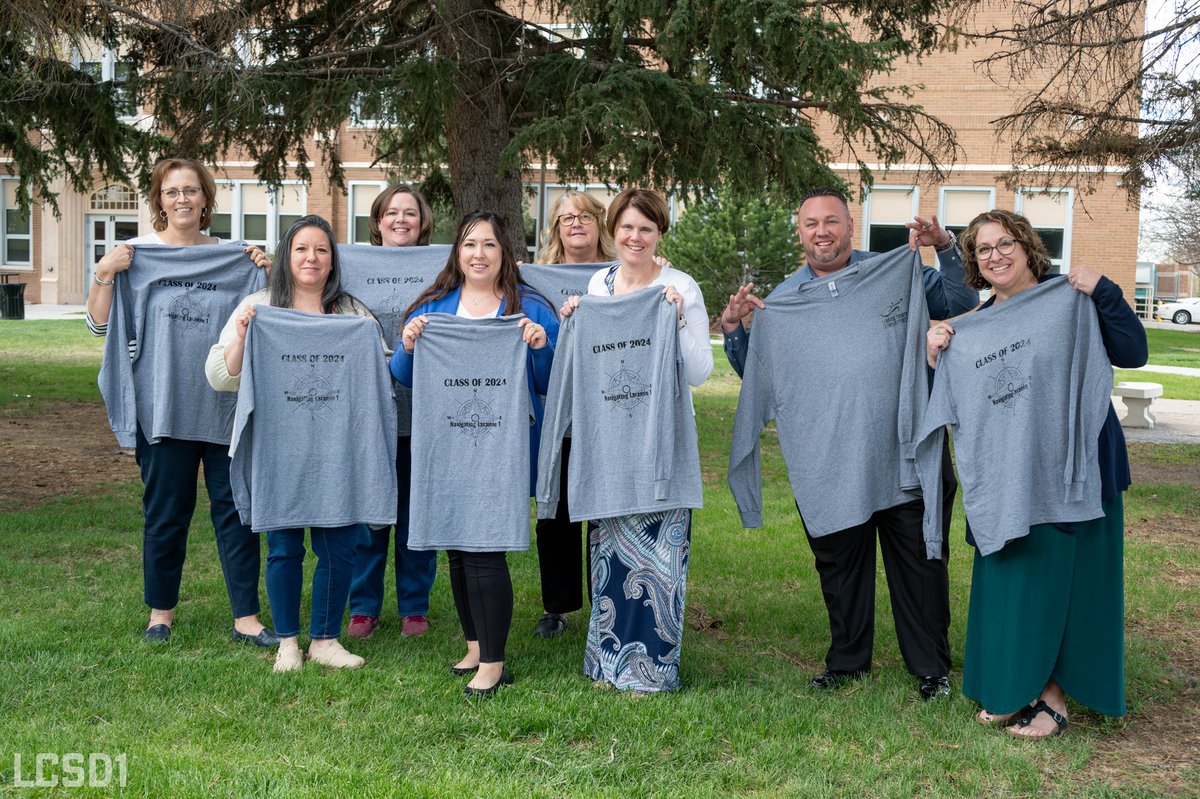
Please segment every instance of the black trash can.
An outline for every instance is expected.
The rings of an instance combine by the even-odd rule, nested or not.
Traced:
[[[24,298],[25,283],[0,283],[0,319],[25,319]]]

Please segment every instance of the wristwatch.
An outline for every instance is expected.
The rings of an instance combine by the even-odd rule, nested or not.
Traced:
[[[945,253],[957,246],[957,239],[953,231],[947,230],[949,237],[948,241],[942,246],[935,247],[935,251],[938,253]]]

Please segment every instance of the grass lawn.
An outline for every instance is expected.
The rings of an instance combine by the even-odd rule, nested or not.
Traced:
[[[695,515],[682,664],[683,690],[676,694],[638,698],[594,687],[581,673],[586,617],[576,612],[566,635],[547,643],[529,636],[541,609],[535,553],[510,556],[517,602],[507,661],[517,683],[488,702],[469,702],[447,668],[463,650],[442,556],[433,595],[431,633],[418,640],[402,639],[393,609],[371,641],[348,644],[368,661],[361,671],[336,674],[309,663],[300,674],[274,675],[271,655],[230,643],[227,601],[204,502],[195,515],[175,634],[166,646],[142,642],[140,485],[131,476],[41,500],[19,511],[0,511],[0,793],[17,796],[126,794],[153,797],[993,797],[1156,797],[1200,792],[1200,769],[1182,746],[1195,745],[1200,594],[1198,446],[1142,446],[1136,451],[1161,477],[1127,494],[1127,610],[1127,719],[1105,719],[1073,706],[1071,734],[1045,743],[1020,742],[973,722],[976,705],[958,694],[971,561],[959,506],[951,536],[953,697],[922,704],[899,656],[880,564],[874,673],[839,693],[817,694],[804,685],[821,664],[829,640],[824,605],[772,433],[764,435],[764,529],[743,530],[723,479],[739,383],[717,351],[718,371],[696,394],[706,507]],[[0,323],[0,425],[55,412],[64,403],[99,403],[94,383],[100,347],[79,322]],[[39,752],[126,754],[128,784],[124,791],[24,788],[14,785],[14,754],[22,755],[25,781]]]
[[[1167,329],[1149,328],[1147,334],[1151,364],[1190,367],[1200,367],[1200,335],[1192,333]]]

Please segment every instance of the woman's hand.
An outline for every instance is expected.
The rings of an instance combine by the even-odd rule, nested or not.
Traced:
[[[931,327],[927,334],[927,362],[931,368],[936,368],[937,360],[940,352],[948,347],[955,332],[949,322],[938,322]]]
[[[126,243],[122,243],[107,252],[96,265],[95,272],[95,277],[107,283],[112,281],[116,273],[128,270],[131,265],[134,251],[134,247]]]
[[[416,339],[422,334],[428,319],[424,314],[415,318],[405,325],[402,331],[402,346],[405,352],[413,353]]]
[[[1101,276],[1101,275],[1088,266],[1081,264],[1074,264],[1068,272],[1068,283],[1077,290],[1087,295],[1091,296]]]
[[[272,265],[270,258],[256,245],[251,245],[244,248],[244,252],[248,254],[252,262],[258,267],[266,270],[268,276]]]
[[[731,333],[742,324],[742,319],[754,309],[764,309],[765,305],[762,299],[753,294],[754,284],[750,282],[740,287],[735,294],[729,296],[729,302],[721,314],[720,323],[724,332]]]
[[[655,255],[652,259],[656,265],[657,265],[661,268],[673,268],[671,262],[665,258],[661,256]]]
[[[250,305],[236,318],[236,331],[238,339],[244,342],[251,319],[255,317],[256,313],[254,305]]]
[[[564,319],[570,316],[577,307],[578,307],[580,299],[579,295],[572,295],[565,300],[559,312],[560,317]]]
[[[538,350],[546,346],[548,340],[544,327],[525,316],[519,322],[519,326],[522,331],[522,338],[529,346],[532,349]]]
[[[674,286],[670,285],[666,285],[663,289],[664,299],[677,305],[678,313],[679,318],[683,316],[683,305],[684,301],[682,296]]]

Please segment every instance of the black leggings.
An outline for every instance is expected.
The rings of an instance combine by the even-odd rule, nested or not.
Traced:
[[[481,663],[503,662],[505,658],[505,646],[511,623],[513,608],[513,589],[505,552],[475,552],[448,550],[448,556],[451,588],[459,618],[466,640],[479,642]]]

